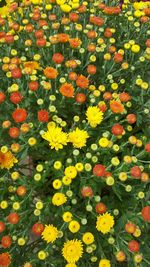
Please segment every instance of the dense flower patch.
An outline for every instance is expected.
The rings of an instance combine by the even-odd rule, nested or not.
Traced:
[[[148,227],[150,220],[149,187],[150,153],[150,92],[149,88],[150,66],[150,31],[149,26],[150,2],[136,2],[132,4],[125,0],[121,8],[118,3],[113,2],[109,6],[99,1],[31,0],[24,0],[20,2],[6,1],[7,5],[0,9],[0,79],[1,83],[0,94],[0,220],[0,267],[38,267],[43,266],[64,267],[97,267],[123,266],[130,267],[149,267]]]

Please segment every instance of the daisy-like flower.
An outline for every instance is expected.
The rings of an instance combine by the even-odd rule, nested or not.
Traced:
[[[81,130],[77,127],[74,131],[70,132],[68,137],[69,141],[70,142],[72,143],[74,147],[78,148],[82,148],[82,147],[86,146],[86,141],[88,137],[89,139],[89,136],[87,132],[88,131]]]
[[[83,245],[81,241],[76,239],[72,240],[70,240],[65,243],[64,244],[62,251],[62,254],[65,259],[68,263],[75,263],[82,257],[83,251]]]
[[[9,253],[5,252],[5,253],[0,254],[0,266],[3,267],[8,267],[10,265],[11,261],[11,257]]]
[[[110,214],[106,212],[107,213],[102,214],[104,215],[99,215],[97,218],[96,226],[97,230],[104,234],[108,233],[114,225],[114,217],[110,215]]]
[[[92,106],[88,107],[88,108],[86,112],[86,114],[88,122],[92,128],[94,128],[102,122],[103,118],[103,112],[99,110],[100,109],[96,106]]]
[[[13,167],[15,163],[19,162],[18,161],[13,155],[11,152],[12,151],[6,151],[8,152],[4,153],[0,151],[0,167],[1,169],[5,168],[9,170],[9,169]]]
[[[52,201],[53,205],[58,206],[60,206],[64,204],[67,200],[66,196],[62,193],[55,193],[53,196]]]
[[[62,128],[58,127],[57,127],[53,124],[48,124],[48,131],[43,133],[42,136],[42,138],[48,141],[49,141],[49,146],[50,144],[51,149],[60,150],[58,149],[63,149],[63,146],[66,145],[67,145],[68,139],[68,137],[66,133],[62,131]]]
[[[101,259],[99,263],[99,267],[111,267],[110,261],[106,259]]]
[[[58,238],[58,234],[59,232],[57,228],[52,225],[45,225],[44,232],[43,230],[41,237],[42,235],[42,239],[43,239],[48,243],[52,243]]]

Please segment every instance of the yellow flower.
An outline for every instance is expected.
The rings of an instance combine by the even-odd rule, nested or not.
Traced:
[[[64,243],[63,249],[62,250],[62,254],[64,258],[65,258],[68,263],[74,263],[78,261],[82,256],[83,252],[83,245],[81,241],[76,239],[74,240],[70,240]]]
[[[74,263],[69,263],[64,266],[66,267],[76,267],[78,266]]]
[[[52,201],[53,205],[59,206],[64,204],[67,200],[66,196],[62,193],[55,193],[53,196]]]
[[[88,122],[92,128],[94,128],[102,122],[103,118],[103,114],[99,109],[98,107],[94,106],[93,107],[92,106],[88,107],[88,108],[86,112],[86,114]]]
[[[110,261],[106,259],[101,259],[99,263],[99,267],[111,267]]]
[[[77,233],[79,231],[80,227],[80,225],[77,221],[73,220],[69,223],[69,230],[73,233]]]
[[[46,258],[46,254],[45,251],[42,250],[38,252],[38,257],[40,260],[44,260]]]
[[[11,152],[12,151],[6,151],[8,152],[4,153],[0,151],[0,167],[1,169],[5,168],[9,170],[9,169],[13,167],[15,163],[19,162],[18,161],[13,155]]]
[[[83,171],[84,167],[82,163],[76,163],[75,167],[78,172],[79,172]]]
[[[53,182],[53,185],[54,189],[60,189],[62,185],[62,184],[61,180],[57,179],[56,178]]]
[[[69,141],[69,142],[73,143],[73,146],[77,148],[81,148],[85,146],[86,146],[86,141],[88,137],[89,139],[89,136],[87,132],[88,131],[81,130],[77,127],[74,131],[70,132],[68,137]]]
[[[108,233],[110,230],[114,225],[114,217],[110,215],[110,214],[106,212],[107,213],[102,214],[104,215],[99,215],[97,218],[96,226],[97,230],[103,233],[104,234]]]
[[[136,44],[134,44],[133,46],[132,44],[131,50],[132,52],[137,53],[140,51],[140,46]]]
[[[77,171],[75,167],[73,166],[68,166],[70,167],[66,167],[65,170],[65,176],[67,176],[69,178],[74,179],[77,175]]]
[[[94,237],[92,233],[88,232],[86,232],[83,236],[82,238],[83,242],[87,245],[92,244],[94,241]]]
[[[60,5],[60,7],[62,11],[67,13],[71,11],[71,9],[72,9],[70,5],[66,4],[62,4],[64,5]]]
[[[109,143],[109,140],[107,138],[103,137],[104,138],[100,138],[99,141],[99,145],[104,148],[107,147],[108,147]]]
[[[58,233],[59,233],[57,228],[52,225],[45,225],[44,232],[43,230],[41,237],[42,235],[42,239],[43,239],[48,243],[53,243],[58,237]]]
[[[48,131],[43,133],[41,137],[48,141],[49,141],[49,146],[50,144],[51,149],[60,150],[58,149],[63,149],[63,145],[67,145],[68,139],[67,134],[61,130],[63,129],[54,125],[48,124]]]
[[[73,216],[71,212],[66,212],[63,214],[63,218],[64,222],[70,222],[72,220],[72,216]]]

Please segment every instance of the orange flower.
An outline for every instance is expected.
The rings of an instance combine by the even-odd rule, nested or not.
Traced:
[[[110,108],[113,113],[121,113],[124,111],[124,107],[120,102],[116,101],[115,101],[114,100],[110,102]]]
[[[79,75],[76,81],[76,85],[81,88],[84,89],[86,89],[88,87],[89,83],[89,82],[88,78],[82,75]]]
[[[64,83],[60,88],[59,90],[62,95],[66,97],[73,97],[74,95],[74,86],[73,88],[72,84],[66,83]]]
[[[11,262],[11,258],[9,253],[3,253],[1,254],[0,255],[0,266],[3,267],[8,267],[9,266]]]
[[[47,78],[51,79],[55,79],[57,77],[58,73],[56,69],[52,67],[46,67],[44,70],[44,74]]]
[[[58,36],[58,41],[62,43],[65,43],[69,41],[69,35],[64,33],[62,33],[58,34],[57,38]]]
[[[16,164],[18,161],[13,155],[11,152],[12,151],[6,151],[8,152],[4,153],[0,151],[0,168],[2,169],[4,168],[9,169],[13,167],[15,162]]]
[[[69,41],[71,47],[73,48],[77,48],[81,45],[82,41],[78,38],[70,38]]]
[[[66,66],[67,67],[73,68],[73,69],[77,67],[77,62],[74,60],[68,60],[68,62],[67,60],[65,64]]]
[[[33,71],[34,70],[40,69],[38,68],[40,67],[38,62],[32,61],[27,61],[29,62],[25,62],[24,65],[24,70],[26,74],[31,74]]]

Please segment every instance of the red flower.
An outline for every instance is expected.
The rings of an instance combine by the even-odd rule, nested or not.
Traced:
[[[37,39],[36,44],[37,46],[42,47],[46,46],[46,40],[43,38],[39,38],[41,39]]]
[[[85,197],[93,197],[94,194],[92,188],[88,186],[84,186],[81,191],[82,196]]]
[[[107,210],[107,208],[105,204],[101,202],[99,203],[97,203],[95,209],[96,207],[96,211],[98,214],[102,214],[106,212]]]
[[[10,34],[6,34],[8,35],[5,35],[5,41],[7,44],[15,42],[14,41],[14,36]]]
[[[136,225],[134,223],[130,222],[128,222],[127,224],[126,222],[125,228],[126,232],[130,234],[133,234],[134,233],[136,229]]]
[[[140,248],[140,244],[135,240],[131,240],[128,244],[128,249],[132,252],[138,252]]]
[[[53,54],[52,60],[57,64],[61,64],[64,60],[64,56],[60,53],[57,53]]]
[[[42,110],[38,111],[38,120],[41,122],[48,122],[49,118],[49,113],[45,110]]]
[[[12,212],[12,214],[11,212],[7,218],[8,222],[15,225],[16,224],[19,222],[20,218],[18,214],[14,212]]]
[[[17,108],[17,110],[16,108],[12,114],[12,116],[15,121],[15,122],[20,123],[26,120],[27,118],[27,114],[26,110],[21,108]]]
[[[121,135],[122,134],[124,130],[123,126],[119,124],[115,124],[115,126],[114,124],[111,130],[113,134],[117,136],[117,135]]]
[[[143,207],[142,211],[141,211],[143,219],[147,222],[150,222],[150,206],[147,206]]]
[[[20,133],[20,129],[16,127],[11,127],[9,130],[9,136],[13,138],[17,138],[18,137]]]
[[[98,26],[102,26],[104,23],[104,19],[96,16],[91,16],[90,18],[90,22],[93,24]]]
[[[11,70],[11,74],[12,78],[16,79],[20,79],[22,77],[22,73],[20,68],[15,68]]]
[[[1,221],[0,222],[0,233],[2,233],[5,229],[5,223]]]
[[[39,83],[36,81],[30,81],[28,85],[30,90],[32,91],[36,91],[39,87]]]
[[[132,167],[130,171],[132,176],[135,178],[140,178],[142,173],[140,167],[139,166],[135,166],[133,167]]]
[[[1,244],[3,248],[9,248],[11,246],[12,242],[11,236],[7,235],[3,236],[1,240]]]
[[[11,258],[9,253],[3,253],[1,254],[0,255],[0,266],[3,267],[8,267],[9,266],[11,262]]]
[[[23,97],[21,94],[22,93],[17,92],[13,92],[10,96],[10,101],[15,104],[16,104],[20,103]]]
[[[70,20],[74,22],[77,22],[79,18],[79,15],[77,13],[73,12],[72,11],[69,15]]]
[[[86,100],[86,95],[83,93],[77,93],[76,98],[76,102],[77,102],[81,104],[85,102]]]
[[[150,153],[150,143],[147,143],[145,146],[145,151],[149,153]]]
[[[59,90],[62,95],[66,97],[70,97],[69,98],[74,96],[74,86],[73,88],[72,84],[66,83],[64,83],[60,88]]]
[[[114,56],[114,60],[117,64],[118,63],[122,62],[123,58],[123,55],[119,53],[116,53]]]
[[[38,39],[43,37],[44,35],[44,31],[41,29],[35,31],[34,36]]]
[[[6,97],[6,95],[2,92],[0,90],[0,105],[3,101],[4,103],[4,101]]]
[[[125,92],[123,92],[119,94],[119,97],[122,102],[129,102],[127,101],[131,100],[131,96],[127,93]]]
[[[42,233],[44,229],[44,228],[43,224],[39,223],[35,223],[32,227],[32,231],[35,235],[40,236]]]
[[[126,118],[128,123],[133,124],[136,122],[137,118],[135,114],[128,114]]]
[[[98,177],[104,176],[106,171],[105,166],[101,165],[102,164],[98,164],[94,166],[93,170],[93,174]]]

